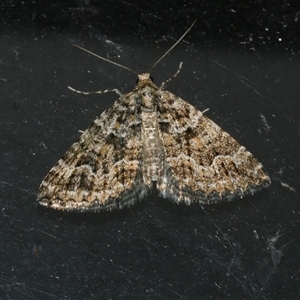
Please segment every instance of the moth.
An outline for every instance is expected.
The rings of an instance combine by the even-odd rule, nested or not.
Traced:
[[[171,78],[158,87],[153,82],[150,76],[151,71],[184,37],[193,26],[195,21],[182,36],[153,66],[148,73],[138,74],[130,69],[95,54],[79,46],[75,46],[95,56],[133,72],[138,76],[138,81],[133,91],[123,94],[116,90],[120,97],[91,124],[50,171],[40,185],[38,192],[38,201],[41,205],[59,210],[78,211],[95,211],[119,209],[133,204],[146,197],[153,188],[157,189],[161,197],[170,199],[177,203],[189,204],[193,203],[208,204],[250,194],[270,184],[271,180],[255,157],[234,139],[200,111],[179,97],[164,89],[164,85],[176,76],[180,70]],[[75,89],[68,87],[75,92],[89,94]],[[104,93],[110,90],[95,92]]]

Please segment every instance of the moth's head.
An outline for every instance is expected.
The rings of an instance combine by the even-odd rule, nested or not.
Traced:
[[[138,77],[136,82],[138,85],[149,84],[149,83],[153,84],[154,82],[153,78],[150,75],[150,73],[145,73],[141,74],[138,74]]]

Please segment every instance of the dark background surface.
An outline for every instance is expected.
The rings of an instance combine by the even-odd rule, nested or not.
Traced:
[[[300,9],[289,1],[215,1],[130,1],[1,1],[0,110],[0,149],[1,153],[0,196],[1,211],[0,216],[1,243],[0,248],[0,299],[300,299],[299,177],[299,122],[300,66],[299,61]],[[154,70],[152,75],[158,85],[177,71],[180,60],[183,64],[182,73],[165,88],[202,110],[210,108],[206,115],[234,137],[262,162],[272,178],[272,186],[252,196],[211,206],[178,206],[159,197],[155,192],[142,202],[129,209],[110,213],[88,214],[68,214],[39,209],[36,204],[36,191],[43,177],[78,137],[79,131],[88,127],[93,119],[116,100],[116,94],[85,96],[68,92],[67,86],[89,91],[116,88],[125,93],[131,91],[135,84],[136,77],[124,70],[97,59],[71,46],[75,43],[137,71],[144,72],[173,44],[197,17],[197,23],[185,38]]]

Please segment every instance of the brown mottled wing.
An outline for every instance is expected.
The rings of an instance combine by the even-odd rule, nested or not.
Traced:
[[[41,205],[61,210],[72,210],[87,211],[110,210],[130,205],[147,195],[148,188],[143,184],[140,169],[141,151],[142,147],[141,138],[141,124],[135,109],[135,99],[128,93],[115,102],[112,107],[103,112],[80,137],[50,171],[46,176],[39,187],[38,200]]]
[[[248,193],[252,193],[262,187],[270,185],[270,179],[263,169],[263,166],[255,159],[253,155],[249,152],[227,133],[190,104],[166,91],[161,91],[160,99],[158,103],[159,119],[159,125],[161,132],[161,137],[165,152],[165,169],[161,178],[158,182],[157,186],[163,197],[170,198],[177,202],[184,202],[188,204],[192,202],[209,203],[218,201],[225,198],[230,199],[236,196],[242,196]]]

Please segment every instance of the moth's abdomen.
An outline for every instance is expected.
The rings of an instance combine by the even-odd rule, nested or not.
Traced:
[[[143,166],[142,164],[144,184],[151,186],[153,181],[157,181],[161,175],[163,167],[164,156],[164,152],[162,142],[159,134],[157,116],[157,111],[144,111],[141,113],[142,123],[142,130],[143,150],[142,154],[143,158]]]

